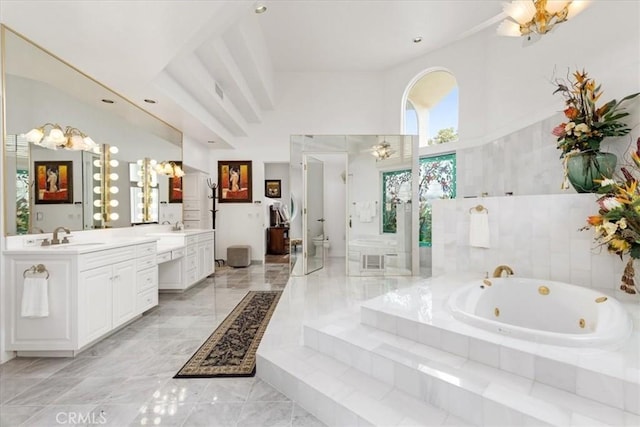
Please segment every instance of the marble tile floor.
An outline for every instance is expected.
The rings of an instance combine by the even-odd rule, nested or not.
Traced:
[[[161,294],[159,306],[111,336],[101,341],[75,358],[16,358],[0,366],[0,427],[26,426],[39,427],[64,425],[153,426],[323,426],[318,420],[292,401],[258,378],[173,379],[172,377],[249,290],[283,289],[289,279],[288,264],[264,264],[239,269],[219,268],[215,275],[181,294]]]

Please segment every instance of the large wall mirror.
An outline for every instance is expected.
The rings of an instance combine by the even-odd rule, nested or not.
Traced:
[[[64,226],[74,230],[131,226],[142,223],[174,223],[182,219],[181,177],[173,178],[155,171],[154,164],[164,162],[180,165],[182,157],[182,133],[41,48],[9,28],[2,26],[3,83],[5,99],[5,121],[2,126],[5,164],[3,168],[5,187],[3,193],[6,235],[52,232],[55,227]],[[80,150],[60,148],[53,149],[29,142],[26,133],[35,128],[39,128],[48,123],[76,129],[96,142],[97,148]],[[51,129],[49,125],[44,128],[45,134]]]

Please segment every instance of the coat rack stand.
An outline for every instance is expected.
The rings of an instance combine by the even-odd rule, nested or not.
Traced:
[[[207,179],[207,184],[211,191],[211,195],[208,196],[209,199],[212,199],[212,208],[210,211],[212,214],[212,226],[215,231],[216,227],[216,212],[218,211],[216,208],[216,202],[217,196],[216,196],[218,185],[210,178]],[[214,244],[214,260],[216,265],[220,266],[225,265],[225,259],[215,259],[215,246]]]

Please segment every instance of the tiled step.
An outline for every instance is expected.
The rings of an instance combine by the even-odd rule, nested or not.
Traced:
[[[558,426],[607,424],[612,425],[639,425],[640,417],[624,410],[591,400],[472,360],[358,323],[356,318],[337,321],[316,328],[308,325],[304,327],[304,339],[305,345],[358,370],[364,374],[439,408],[474,425],[554,425]]]
[[[289,397],[328,426],[350,427],[365,426],[427,426],[450,425],[463,426],[468,425],[464,421],[420,399],[414,397],[384,382],[367,375],[354,368],[307,347],[296,346],[260,352],[257,358],[257,372],[259,377]]]
[[[534,343],[498,335],[456,321],[447,313],[434,307],[432,312],[426,313],[424,321],[417,310],[398,311],[390,307],[378,298],[364,303],[361,307],[361,323],[403,338],[514,374],[623,410],[640,415],[640,336],[636,331],[623,347],[615,350],[603,350],[584,348],[570,348]]]

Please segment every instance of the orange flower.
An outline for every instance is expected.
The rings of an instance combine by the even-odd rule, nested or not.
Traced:
[[[564,110],[564,112],[565,116],[571,120],[572,120],[578,117],[579,112],[577,108],[573,107],[568,107],[568,108]]]
[[[603,217],[600,215],[596,215],[592,216],[589,216],[587,220],[588,223],[593,226],[597,226],[602,224],[603,222]]]

